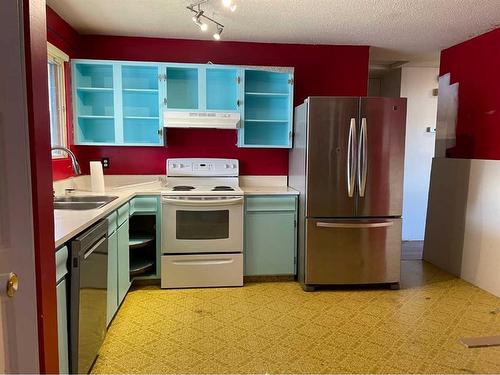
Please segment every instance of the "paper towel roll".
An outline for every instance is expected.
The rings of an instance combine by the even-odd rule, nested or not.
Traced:
[[[103,171],[102,165],[100,161],[90,161],[90,166],[91,184],[91,188],[93,192],[104,193],[105,189]]]

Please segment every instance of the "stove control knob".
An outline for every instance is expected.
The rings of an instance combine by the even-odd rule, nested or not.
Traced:
[[[230,165],[229,164],[225,164],[224,168],[225,166],[225,169],[229,169],[230,167]]]
[[[172,163],[172,168],[176,169],[178,166],[178,165],[174,163],[173,165]]]
[[[232,164],[232,169],[236,169],[236,164]]]

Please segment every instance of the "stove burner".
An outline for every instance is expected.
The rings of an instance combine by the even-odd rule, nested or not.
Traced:
[[[214,191],[234,191],[234,188],[233,188],[229,186],[216,186],[211,190]]]
[[[195,189],[193,186],[189,186],[180,185],[176,186],[175,186],[171,189],[174,191],[189,191]]]

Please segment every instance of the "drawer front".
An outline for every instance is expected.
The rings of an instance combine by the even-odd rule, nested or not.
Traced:
[[[296,196],[260,196],[256,197],[246,197],[246,211],[250,212],[255,211],[294,211],[296,206]]]
[[[117,227],[117,217],[118,215],[116,211],[112,212],[107,218],[108,222],[108,236],[109,236],[114,232],[116,231]]]
[[[127,203],[117,209],[118,220],[117,225],[120,226],[126,221],[128,220],[129,216],[129,203]]]
[[[137,197],[133,198],[130,202],[130,215],[140,212],[140,213],[145,212],[156,212],[158,204],[158,197],[144,196],[146,197]]]
[[[243,256],[240,252],[239,254],[219,254],[197,255],[164,255],[161,259],[161,288],[184,288],[236,286],[243,286]]]

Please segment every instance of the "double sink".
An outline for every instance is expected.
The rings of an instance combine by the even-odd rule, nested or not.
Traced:
[[[54,197],[54,209],[71,210],[84,210],[97,209],[102,207],[106,205],[119,197],[115,196],[92,196],[72,196]]]

